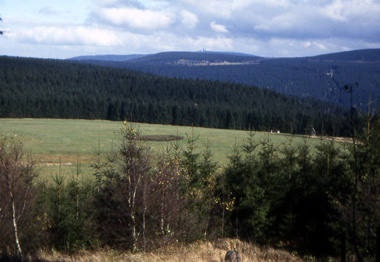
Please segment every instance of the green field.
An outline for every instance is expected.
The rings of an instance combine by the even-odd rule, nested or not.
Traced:
[[[111,148],[116,151],[120,143],[120,130],[123,126],[123,122],[115,122],[100,120],[68,120],[46,119],[0,119],[0,134],[8,136],[17,136],[22,137],[25,151],[32,154],[33,158],[37,163],[41,173],[45,175],[53,174],[57,172],[60,165],[62,170],[67,173],[75,172],[77,162],[81,164],[82,173],[87,174],[91,173],[90,164],[96,160],[96,151],[99,147],[104,154],[111,152]],[[247,132],[238,130],[227,130],[206,128],[145,124],[137,124],[141,132],[141,135],[178,135],[184,137],[193,133],[200,136],[196,144],[196,150],[199,152],[205,148],[205,144],[208,142],[215,161],[222,165],[228,162],[227,156],[232,152],[235,144],[241,144],[247,137]],[[265,132],[256,132],[255,138],[257,141],[268,139],[277,146],[281,146],[285,143],[289,143],[290,136],[286,134],[272,134]],[[310,145],[320,143],[318,139],[307,138],[300,136],[294,136],[293,144],[303,143],[305,138]],[[161,150],[167,146],[169,142],[148,142],[154,150]],[[184,149],[186,145],[186,139],[180,141]]]

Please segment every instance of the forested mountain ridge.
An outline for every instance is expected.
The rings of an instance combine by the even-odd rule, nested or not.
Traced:
[[[0,57],[0,117],[72,118],[122,120],[126,119],[141,122],[180,125],[189,125],[220,128],[246,129],[253,127],[258,130],[269,130],[273,128],[288,132],[305,133],[306,129],[312,126],[320,133],[323,129],[330,134],[343,135],[348,135],[347,127],[348,123],[343,110],[338,107],[311,99],[300,99],[281,95],[273,91],[240,84],[233,84],[217,81],[175,79],[151,75],[129,70],[89,65],[59,60],[51,60],[5,57]]]
[[[310,57],[288,58],[271,58],[243,55],[220,53],[198,52],[168,52],[149,55],[123,62],[86,60],[87,63],[94,63],[109,66],[134,69],[163,76],[182,78],[215,80],[239,83],[271,89],[284,94],[302,97],[311,97],[346,107],[350,107],[350,99],[342,88],[346,85],[355,85],[354,92],[354,107],[366,108],[370,97],[375,107],[379,107],[380,97],[380,49],[367,49],[328,54]]]
[[[88,60],[107,61],[112,61],[119,62],[126,61],[139,58],[144,56],[146,55],[134,54],[132,55],[102,55],[84,56],[80,56],[69,59],[72,60],[80,61],[84,60]]]
[[[158,63],[163,64],[167,63],[171,64],[176,62],[179,59],[188,59],[192,61],[200,60],[217,61],[246,61],[253,60],[260,57],[248,54],[241,53],[227,52],[212,52],[208,51],[198,52],[184,52],[174,51],[172,52],[163,52],[155,54],[150,54],[142,55],[144,54],[126,55],[105,55],[83,56],[79,56],[68,59],[68,60],[83,61],[105,61],[116,62],[129,61],[133,60],[134,63],[139,63],[143,62],[152,63]]]
[[[348,51],[336,53],[320,55],[312,57],[309,58],[312,60],[317,60],[319,59],[325,61],[333,61],[337,62],[339,61],[344,62],[369,63],[379,63],[380,61],[380,49],[364,49],[362,50]]]
[[[264,59],[256,56],[229,54],[231,53],[205,52],[164,52],[151,55],[147,55],[136,59],[130,60],[131,63],[138,64],[164,65],[169,65],[178,64],[178,61],[184,60],[186,61],[193,62],[202,61],[210,63],[221,62],[231,62],[229,63],[238,62],[254,62],[259,59]]]

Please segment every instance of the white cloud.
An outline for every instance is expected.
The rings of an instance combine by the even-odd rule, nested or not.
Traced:
[[[74,45],[97,46],[119,46],[123,44],[115,32],[110,31],[105,29],[101,29],[81,26],[74,26],[62,28],[56,27],[39,26],[34,28],[31,30],[15,32],[10,35],[10,38],[26,42],[32,42],[45,45]]]
[[[197,25],[199,21],[197,16],[194,13],[184,10],[181,11],[182,20],[182,24],[186,27],[190,29],[194,29]]]
[[[148,30],[164,28],[172,24],[174,20],[172,14],[161,11],[145,10],[134,8],[125,7],[123,8],[106,8],[100,9],[96,11],[97,15],[98,15],[107,22],[114,25],[121,26],[126,26],[138,29],[148,29]]]
[[[190,0],[185,0],[185,1],[189,6],[190,8],[200,14],[204,14],[211,15],[218,18],[229,19],[232,17],[232,14],[234,10],[233,7],[233,2],[231,1],[210,0],[206,1]]]
[[[352,0],[346,1],[338,0],[334,0],[333,2],[326,5],[323,5],[318,8],[318,14],[323,17],[325,16],[337,21],[352,23],[356,23],[359,22],[360,24],[365,23],[368,21],[379,21],[380,17],[380,2],[376,1],[368,0]]]
[[[226,26],[218,24],[214,22],[212,22],[211,21],[210,26],[212,29],[213,30],[217,32],[223,33],[227,33],[229,32],[226,27]]]
[[[1,39],[2,54],[15,53],[19,50],[36,49],[43,50],[42,46],[48,45],[51,50],[64,50],[67,55],[71,47],[77,54],[83,46],[83,53],[89,52],[98,53],[148,53],[175,50],[198,50],[204,48],[211,50],[236,51],[268,56],[290,56],[309,55],[351,49],[380,47],[380,0],[215,0],[201,1],[195,0],[82,0],[78,2],[73,0],[55,1],[41,0],[37,2],[28,0],[23,7],[9,0],[2,11],[4,21],[0,25],[8,31]]]
[[[327,50],[326,46],[324,44],[312,41],[307,41],[305,42],[304,42],[303,46],[306,48],[316,48],[322,51],[323,51]]]
[[[169,3],[165,0],[139,0],[139,1],[145,8],[152,9],[165,9],[169,7]]]
[[[137,2],[128,0],[127,1],[115,0],[91,0],[94,2],[95,6],[104,6],[102,7],[109,6],[114,6],[125,5],[123,6],[128,5],[133,4],[131,5],[136,5]]]
[[[282,8],[291,6],[291,3],[287,0],[264,0],[266,1],[258,0],[254,0],[254,4],[256,5],[260,5],[265,6],[268,8],[275,8],[280,7]]]
[[[39,14],[46,15],[56,15],[59,13],[50,6],[45,6],[41,8],[38,11]]]
[[[335,0],[334,2],[322,8],[320,12],[322,16],[323,15],[324,15],[334,20],[340,21],[343,22],[347,21],[347,16],[345,16],[344,11],[344,7],[345,7],[341,0]]]
[[[293,3],[290,8],[285,8],[282,12],[277,13],[278,9],[271,14],[264,16],[260,16],[259,19],[252,20],[255,36],[260,38],[264,37],[271,38],[292,38],[307,41],[319,40],[337,38],[355,39],[357,40],[361,39],[369,41],[379,41],[374,38],[380,34],[380,5],[370,1],[362,0],[350,0],[346,1],[337,0],[328,2],[322,1],[319,5],[312,1],[306,2]],[[244,29],[244,23],[239,23],[243,28],[239,28],[240,32]],[[249,23],[246,23],[246,31],[249,31]]]
[[[292,5],[286,0],[224,0],[211,0],[199,2],[198,0],[183,0],[181,1],[192,9],[190,10],[196,10],[196,14],[207,14],[219,19],[234,20],[242,18],[242,14],[258,15],[265,14],[274,10],[275,9],[290,7]]]
[[[197,38],[188,38],[187,37],[186,42],[192,48],[189,50],[198,50],[203,49],[215,51],[222,51],[231,50],[233,47],[233,40],[230,38],[216,37],[218,38],[206,37],[199,37]]]

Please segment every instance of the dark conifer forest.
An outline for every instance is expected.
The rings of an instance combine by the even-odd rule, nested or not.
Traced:
[[[312,127],[320,133],[343,136],[348,134],[347,129],[348,122],[345,109],[309,98],[302,99],[282,95],[270,90],[246,85],[209,80],[180,79],[156,76],[131,70],[82,64],[59,60],[49,60],[7,57],[0,57],[0,118],[61,118],[84,119],[132,120],[139,122],[235,129],[252,129],[268,131],[272,129],[303,134]]]
[[[380,49],[365,49],[307,57],[283,58],[271,58],[240,54],[208,52],[167,52],[128,59],[122,56],[114,58],[107,56],[81,57],[73,58],[82,62],[122,68],[127,68],[145,72],[153,73],[157,75],[187,79],[199,79],[214,80],[251,85],[270,89],[283,94],[299,97],[310,97],[348,108],[350,107],[350,99],[343,90],[344,85],[351,85],[358,83],[355,89],[355,97],[354,106],[366,110],[370,98],[372,105],[379,107],[380,89]]]

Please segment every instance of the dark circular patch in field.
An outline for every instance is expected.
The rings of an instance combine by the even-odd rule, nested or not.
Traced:
[[[162,141],[163,142],[168,141],[172,141],[181,140],[184,138],[180,136],[170,135],[143,135],[145,136],[141,136],[137,137],[138,140],[149,141],[154,141],[158,142]]]

